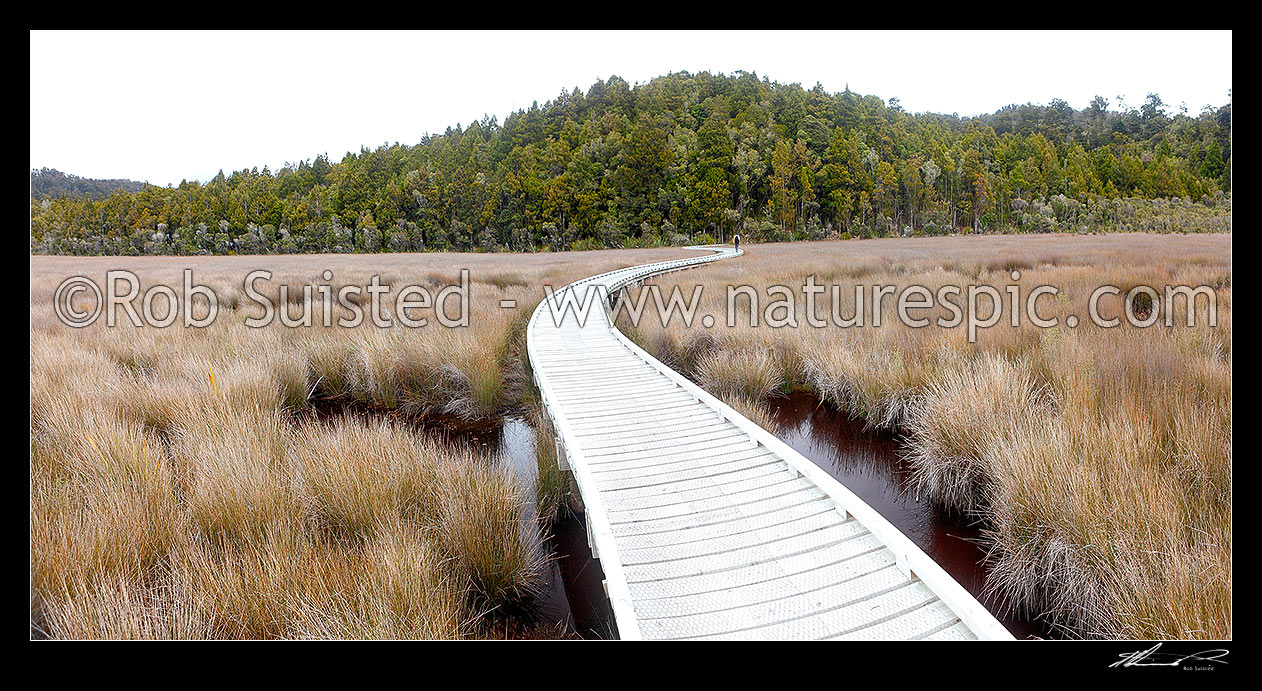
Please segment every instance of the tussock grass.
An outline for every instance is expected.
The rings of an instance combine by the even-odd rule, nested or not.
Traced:
[[[334,538],[351,541],[370,540],[380,526],[402,516],[421,523],[435,517],[423,515],[436,510],[439,469],[430,455],[446,458],[440,449],[422,449],[407,429],[391,424],[378,422],[365,424],[334,424],[305,423],[299,426],[290,450],[294,472],[293,490],[317,532]]]
[[[527,497],[508,466],[476,463],[462,465],[463,472],[449,474],[438,486],[438,527],[439,543],[454,560],[458,571],[466,581],[475,599],[489,607],[517,607],[531,604],[540,591],[545,562],[541,549],[542,536],[534,521],[521,521]]]
[[[559,467],[557,454],[556,433],[541,401],[532,406],[531,420],[536,433],[536,451],[537,465],[536,488],[536,504],[538,515],[546,527],[569,507],[567,502],[570,489],[570,479],[568,474]]]
[[[774,416],[764,399],[750,399],[741,393],[722,395],[722,401],[748,419],[763,428],[773,433],[777,432],[779,428],[779,422]]]
[[[278,443],[271,447],[267,423],[232,429],[225,418],[199,432],[178,422],[168,461],[139,425],[112,419],[99,423],[122,431],[98,452],[64,444],[61,459],[44,453],[56,434],[54,426],[42,424],[34,459],[62,462],[60,472],[37,478],[33,487],[32,538],[33,626],[49,635],[63,637],[440,637],[474,635],[477,618],[494,609],[523,610],[537,597],[544,556],[540,527],[522,519],[526,490],[501,462],[420,438],[400,425],[344,420],[333,424],[307,423],[280,429]]]
[[[79,583],[73,592],[67,591],[58,606],[47,612],[44,620],[45,634],[57,638],[92,639],[110,638],[119,639],[185,639],[198,637],[206,629],[199,613],[187,598],[181,598],[157,586],[143,587],[125,578],[114,577],[100,579],[92,583]]]
[[[767,349],[753,350],[711,351],[701,356],[696,367],[696,379],[701,386],[723,398],[738,397],[748,401],[761,401],[779,391],[785,380],[777,360]]]
[[[915,406],[920,394],[928,383],[932,365],[927,361],[913,357],[872,330],[856,336],[844,336],[838,339],[814,339],[801,348],[802,376],[807,385],[835,406],[863,418],[868,427],[880,429],[897,428]]]
[[[990,483],[996,474],[996,469],[987,467],[987,453],[1001,438],[1022,436],[1027,430],[1013,425],[1045,422],[1053,412],[1041,395],[1041,391],[1024,363],[1014,363],[992,353],[966,361],[964,368],[947,370],[927,386],[918,404],[912,408],[905,422],[908,433],[907,447],[915,482],[921,491],[955,509],[971,513],[982,509],[991,493]],[[1013,417],[1016,410],[1025,413],[1019,418]]]
[[[766,372],[780,371],[786,388],[803,387],[876,427],[901,433],[920,495],[982,522],[989,543],[990,585],[1010,606],[1048,618],[1071,635],[1131,638],[1230,638],[1231,634],[1231,282],[1229,237],[1118,235],[906,239],[751,246],[745,257],[660,279],[665,290],[678,285],[687,296],[698,281],[706,288],[698,315],[715,315],[717,327],[686,329],[677,319],[664,329],[652,313],[631,331],[636,341],[716,394],[734,398],[769,395]],[[1057,285],[1062,295],[1039,300],[1040,315],[1059,317],[1062,327],[1046,330],[1001,321],[968,343],[965,328],[913,328],[896,323],[895,299],[887,296],[882,327],[871,327],[871,304],[864,304],[867,326],[812,328],[807,321],[800,289],[806,275],[815,275],[817,285],[842,285],[836,304],[830,291],[817,298],[817,316],[855,314],[854,284],[921,285],[933,292],[945,284],[1021,285],[1023,299],[1036,285]],[[1107,283],[1126,290],[1137,285],[1211,285],[1217,294],[1218,326],[1210,328],[1200,307],[1197,325],[1188,329],[1182,300],[1172,306],[1175,326],[1145,328],[1098,329],[1086,319],[1090,291]],[[738,303],[737,328],[724,327],[726,285],[751,285],[763,295],[776,284],[797,292],[798,328],[750,328],[743,297]],[[1106,296],[1099,304],[1104,315],[1121,313],[1121,298]],[[1083,319],[1076,330],[1062,325],[1071,313]],[[919,316],[951,316],[940,307]]]
[[[240,280],[259,263],[251,258],[32,258],[31,301],[30,575],[32,633],[62,638],[476,638],[521,628],[509,614],[527,611],[538,593],[545,555],[540,523],[522,515],[530,493],[498,459],[420,437],[406,422],[434,414],[484,422],[525,401],[526,379],[520,359],[521,328],[542,293],[535,284],[573,280],[592,272],[685,254],[667,251],[515,256],[268,257],[279,305],[279,284],[298,286],[333,270],[335,285],[365,285],[373,272],[389,284],[455,282],[462,267],[472,275],[470,327],[455,330],[431,324],[420,329],[325,326],[317,303],[311,328],[246,328],[244,320],[261,312],[241,291]],[[179,290],[185,265],[220,296],[220,319],[206,328],[65,327],[57,322],[50,302],[56,286],[68,274],[103,276],[106,269],[131,268],[141,276],[142,289],[160,281]],[[319,423],[314,404],[356,405],[385,415],[340,417]],[[299,290],[289,290],[285,306],[296,316],[306,304]],[[502,298],[518,300],[518,310],[501,310]],[[534,635],[559,633],[538,627]]]

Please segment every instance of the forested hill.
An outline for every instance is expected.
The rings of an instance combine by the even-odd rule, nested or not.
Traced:
[[[138,193],[147,183],[134,181],[127,179],[115,179],[105,180],[84,178],[49,168],[31,169],[30,183],[32,199],[40,200],[49,197],[69,196],[76,197],[86,196],[96,199],[106,196],[116,190],[122,190],[128,193]]]
[[[147,186],[94,199],[90,196],[32,198],[31,248],[38,253],[227,253],[551,249],[653,245],[722,239],[737,231],[755,241],[965,232],[1148,231],[1230,231],[1231,104],[1192,113],[1174,110],[1152,94],[1138,107],[1122,107],[1100,97],[1082,111],[1064,103],[1014,106],[977,118],[904,112],[895,99],[779,84],[746,72],[726,75],[676,73],[633,87],[617,76],[509,116],[501,125],[492,117],[427,137],[414,146],[395,144],[349,154],[336,163],[324,156],[273,171],[265,167],[166,188]]]

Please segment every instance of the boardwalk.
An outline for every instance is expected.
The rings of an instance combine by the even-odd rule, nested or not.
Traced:
[[[528,352],[540,392],[556,430],[559,462],[573,472],[586,507],[589,541],[606,574],[606,587],[622,639],[1012,639],[1006,630],[966,591],[894,527],[824,471],[773,436],[642,351],[615,329],[603,308],[593,307],[582,325],[572,310],[558,324],[546,301],[535,311],[528,328]],[[588,287],[615,292],[648,276],[739,256],[732,250],[712,250],[697,257],[625,269],[592,277],[566,287],[581,302]]]

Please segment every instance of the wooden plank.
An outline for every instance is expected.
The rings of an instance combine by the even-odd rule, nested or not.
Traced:
[[[571,311],[556,324],[542,301],[527,326],[527,347],[535,379],[588,509],[589,539],[604,568],[608,592],[620,635],[625,638],[891,638],[945,640],[1006,637],[1007,632],[939,567],[858,498],[778,439],[648,355],[611,326],[605,301],[594,302],[583,325]],[[712,254],[608,272],[564,287],[583,303],[583,291],[595,289],[611,297],[629,283],[743,254],[711,250]]]

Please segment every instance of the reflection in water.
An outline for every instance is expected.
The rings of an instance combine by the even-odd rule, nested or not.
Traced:
[[[552,536],[544,547],[554,554],[546,580],[544,592],[538,604],[538,616],[542,621],[564,623],[567,631],[582,638],[615,638],[612,614],[603,587],[604,575],[598,560],[593,559],[587,544],[585,517],[581,511],[567,510],[552,524]],[[501,428],[477,435],[464,435],[463,441],[485,448],[495,448],[529,490],[524,515],[530,521],[536,514],[534,487],[538,470],[535,429],[521,418],[507,418]]]
[[[585,519],[580,507],[573,507],[554,521],[549,539],[541,548],[552,555],[541,596],[538,601],[535,615],[539,624],[560,623],[568,635],[586,638],[616,638],[616,633],[611,610],[604,592],[604,575],[598,560],[593,559],[587,545]],[[535,520],[537,515],[535,485],[538,470],[535,429],[521,417],[505,417],[500,425],[471,427],[453,419],[435,418],[411,421],[410,425],[416,433],[452,445],[469,447],[479,451],[496,453],[513,471],[526,490],[522,520]],[[343,419],[369,421],[380,416],[369,409],[359,410],[332,402],[317,403],[314,407],[315,418],[328,422]]]
[[[777,436],[838,480],[901,531],[994,614],[1018,638],[1047,638],[1055,635],[1050,627],[1017,613],[1007,613],[998,601],[985,592],[987,574],[983,564],[985,552],[981,545],[980,529],[960,516],[948,513],[922,497],[919,502],[910,483],[910,470],[898,451],[898,441],[893,435],[864,430],[863,424],[803,393],[796,393],[787,398],[772,399],[769,404],[780,427]]]
[[[617,637],[611,608],[604,590],[604,575],[599,560],[593,559],[587,543],[585,517],[582,512],[567,510],[553,524],[553,546],[560,575],[560,582],[564,587],[560,594],[562,599],[566,601],[570,615],[570,625],[573,632],[581,638],[611,639]]]
[[[895,436],[864,430],[863,424],[801,392],[769,402],[780,428],[777,436],[834,476],[911,539],[994,614],[1018,638],[1054,638],[1056,632],[1042,622],[1006,611],[985,591],[986,579],[979,528],[960,516],[946,512],[924,498],[918,501],[909,485],[910,470],[901,458]],[[568,632],[584,638],[614,638],[617,634],[603,584],[604,575],[599,560],[592,559],[586,537],[585,518],[580,507],[574,506],[554,522],[548,546],[554,555],[538,614],[544,622],[565,622]],[[451,440],[497,451],[530,489],[525,516],[535,516],[533,488],[537,471],[535,431],[523,418],[507,418],[500,428],[452,435]]]

